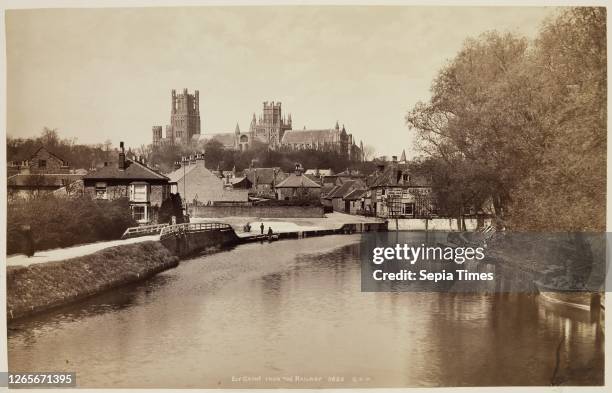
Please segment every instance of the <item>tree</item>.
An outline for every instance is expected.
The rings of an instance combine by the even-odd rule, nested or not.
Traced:
[[[374,147],[370,145],[364,145],[363,150],[363,156],[365,161],[368,161],[374,157],[376,151]]]
[[[205,154],[206,164],[208,168],[217,168],[221,163],[223,161],[225,150],[222,144],[216,140],[212,139],[207,141],[205,145]]]
[[[432,85],[432,99],[426,103],[418,103],[406,116],[407,124],[417,131],[419,147],[430,158],[439,198],[453,214],[460,214],[466,202],[478,204],[490,199],[498,216],[507,217],[513,228],[526,229],[586,230],[605,227],[606,62],[605,8],[571,8],[545,23],[536,41],[531,44],[525,39],[508,34],[489,32],[476,39],[467,40],[462,50],[442,69]]]

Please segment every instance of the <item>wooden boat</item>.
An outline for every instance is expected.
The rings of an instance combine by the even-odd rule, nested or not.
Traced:
[[[562,289],[536,281],[535,284],[542,299],[552,303],[566,306],[582,310],[590,311],[591,307],[591,300],[594,293],[586,290],[587,289],[578,289],[562,288]]]

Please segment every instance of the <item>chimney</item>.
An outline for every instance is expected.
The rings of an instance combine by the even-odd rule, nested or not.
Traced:
[[[297,176],[301,176],[303,171],[303,169],[300,163],[296,163],[295,166],[295,175]]]
[[[174,167],[175,170],[177,170],[181,168],[181,164],[180,161],[176,161]]]
[[[122,140],[120,143],[120,148],[118,164],[118,169],[121,170],[125,170],[126,166],[125,152],[124,149],[124,143]]]
[[[393,155],[395,156],[392,156],[392,162],[395,163],[397,162],[397,156]]]

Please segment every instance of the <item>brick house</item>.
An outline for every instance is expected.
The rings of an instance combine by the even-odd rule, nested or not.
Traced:
[[[35,150],[20,157],[16,157],[11,161],[8,164],[7,170],[9,175],[18,174],[65,174],[70,173],[70,165],[60,157],[56,155],[43,146],[39,146]]]
[[[9,200],[13,198],[28,198],[51,193],[61,188],[69,188],[83,177],[83,173],[74,172],[66,161],[53,153],[43,146],[40,146],[31,152],[27,153],[20,157],[16,157],[7,164],[7,193]]]
[[[108,200],[123,198],[129,198],[133,217],[140,224],[157,223],[157,215],[161,204],[170,196],[170,187],[169,178],[146,166],[143,162],[127,159],[124,152],[123,141],[120,145],[119,159],[116,165],[109,165],[98,169],[83,177],[85,194],[97,199]]]

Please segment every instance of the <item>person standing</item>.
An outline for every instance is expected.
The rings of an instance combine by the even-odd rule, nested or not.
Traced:
[[[261,233],[262,235],[264,234],[264,230],[265,226],[264,227],[263,221],[260,226]]]

